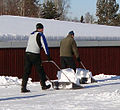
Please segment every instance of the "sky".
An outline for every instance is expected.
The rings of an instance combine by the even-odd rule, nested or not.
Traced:
[[[83,15],[84,17],[85,13],[89,12],[90,14],[95,16],[96,10],[96,4],[97,0],[70,0],[70,4],[71,8],[69,10],[68,16],[72,18],[78,17],[76,18],[81,19],[79,18]],[[119,5],[120,7],[120,0],[116,0]],[[119,9],[120,11],[120,8]]]

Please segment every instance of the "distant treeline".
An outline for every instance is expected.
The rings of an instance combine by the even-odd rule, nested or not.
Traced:
[[[120,26],[120,17],[119,4],[115,1],[117,0],[97,0],[96,7],[96,15],[92,15],[88,12],[86,12],[86,14],[82,16],[80,16],[80,21],[78,17],[73,18],[69,18],[67,15],[69,11],[70,7],[70,0],[0,0],[0,15],[10,15],[21,16],[34,17],[41,18],[52,19],[63,20],[79,22],[84,23],[95,23],[104,25],[119,26]],[[76,2],[75,0],[74,2]]]

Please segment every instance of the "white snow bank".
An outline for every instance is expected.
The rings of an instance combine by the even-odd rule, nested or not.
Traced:
[[[44,32],[46,36],[49,40],[58,40],[64,37],[68,34],[69,31],[73,30],[75,33],[75,38],[81,40],[120,40],[120,27],[110,26],[101,25],[80,23],[76,22],[72,22],[64,21],[54,20],[38,18],[18,17],[20,16],[11,16],[3,15],[5,16],[0,16],[0,40],[27,40],[30,33],[35,30],[35,25],[40,22],[43,24],[45,29]]]
[[[0,76],[0,86],[4,86],[17,85],[21,85],[21,81],[23,81],[17,77],[7,76]],[[32,83],[31,80],[33,79],[29,78],[28,83]]]
[[[103,81],[108,80],[115,80],[120,79],[120,76],[112,75],[106,75],[102,73],[103,74],[101,74],[94,76],[95,79],[99,81],[105,80]]]
[[[68,78],[67,80],[66,75],[71,81],[76,83],[78,77],[79,78],[84,77],[79,73],[87,73],[84,75],[88,75],[89,76],[85,76],[89,78],[89,77],[93,77],[95,80],[100,81],[115,80],[120,80],[120,76],[112,75],[99,74],[99,75],[92,76],[92,73],[90,71],[86,70],[86,71],[83,69],[79,70],[81,69],[77,69],[77,73],[78,73],[76,76],[73,69],[67,68],[69,69],[62,69],[62,70],[65,74],[65,75],[60,71],[59,70],[57,76],[59,81],[62,82],[68,82]],[[17,78],[19,77],[5,76],[0,76],[0,86],[4,86],[17,85],[21,85],[21,83],[22,79]],[[30,79],[29,77],[28,84],[32,84],[34,85],[31,78]],[[48,80],[47,83],[49,83]]]

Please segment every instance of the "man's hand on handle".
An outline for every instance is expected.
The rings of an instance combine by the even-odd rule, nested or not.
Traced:
[[[48,57],[48,61],[51,61],[53,59],[49,56],[51,55],[46,56]]]

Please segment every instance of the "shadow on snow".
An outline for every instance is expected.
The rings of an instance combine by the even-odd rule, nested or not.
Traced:
[[[35,95],[27,96],[23,96],[11,97],[4,98],[0,98],[0,101],[6,101],[11,100],[24,99],[33,98],[43,96],[47,95],[45,94],[41,94],[39,95]]]
[[[102,82],[110,80],[116,80],[120,79],[120,76],[112,76],[111,78],[101,79],[102,80],[97,80],[98,82]]]

